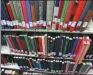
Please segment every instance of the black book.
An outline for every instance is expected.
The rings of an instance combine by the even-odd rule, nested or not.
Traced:
[[[76,68],[75,73],[78,73],[80,69],[83,65],[83,63],[79,63],[81,64],[78,64]]]

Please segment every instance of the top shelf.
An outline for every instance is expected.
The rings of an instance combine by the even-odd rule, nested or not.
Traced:
[[[70,33],[74,34],[72,33],[79,34],[93,34],[93,31],[87,31],[87,30],[82,32],[78,31],[72,31],[74,32],[67,31],[55,30],[28,30],[16,29],[2,29],[1,31],[0,29],[1,32],[5,32],[9,31],[14,32],[37,32],[50,33]]]

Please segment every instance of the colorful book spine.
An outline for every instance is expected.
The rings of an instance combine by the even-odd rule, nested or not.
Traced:
[[[81,1],[79,0],[78,6],[74,16],[73,18],[73,22],[71,26],[70,25],[70,30],[71,32],[75,30],[76,23],[77,23],[83,10],[86,3],[86,0],[85,1]]]
[[[76,27],[77,30],[81,27],[82,23],[82,22],[84,19],[87,13],[92,2],[93,1],[87,1],[85,6],[79,19],[79,21]],[[79,22],[80,22],[80,23],[79,24]]]
[[[28,17],[30,28],[31,30],[32,28],[32,13],[30,7],[30,1],[28,0],[26,1],[26,5]]]
[[[53,17],[53,13],[54,5],[54,1],[47,1],[47,14],[46,12],[47,18],[46,16],[47,24],[47,28],[45,29],[51,29],[51,24]]]
[[[21,4],[24,17],[25,25],[25,26],[28,30],[30,28],[29,25],[28,15],[26,5],[26,1],[24,1],[20,0]]]
[[[67,30],[68,25],[67,25],[70,21],[72,13],[72,10],[75,3],[75,1],[69,1],[67,9],[66,14],[64,21],[63,31],[64,29],[64,31]]]

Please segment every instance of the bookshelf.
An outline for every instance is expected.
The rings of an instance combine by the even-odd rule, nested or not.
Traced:
[[[3,45],[2,44],[1,51],[2,63],[1,68],[14,70],[32,72],[44,74],[57,74],[62,75],[73,74],[87,74],[88,70],[92,68],[93,68],[93,54],[92,56],[93,50],[92,52],[93,46],[93,13],[93,4],[92,6],[93,1],[73,1],[68,1],[64,0],[64,1],[59,0],[47,1],[48,0],[42,1],[28,1],[30,0],[22,1],[18,0],[18,1],[7,0],[7,1],[2,0],[1,3],[2,8],[1,11],[1,29],[0,29],[2,40],[0,41],[4,41]],[[2,46],[5,44],[7,44],[7,46]],[[60,72],[63,71],[65,72]]]

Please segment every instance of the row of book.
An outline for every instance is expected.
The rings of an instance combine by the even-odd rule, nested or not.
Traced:
[[[22,56],[15,56],[13,57],[12,58],[12,63],[14,63],[18,64],[19,68],[24,70],[28,70],[33,69],[34,71],[38,71],[36,70],[41,71],[50,72],[65,73],[72,73],[70,74],[77,73],[86,74],[91,67],[92,67],[92,63],[90,62],[83,62],[79,64],[75,64],[75,62],[69,61],[56,60],[42,59],[38,59],[30,58]],[[2,56],[1,58],[7,58],[3,56]],[[2,60],[3,62],[4,64],[4,60]]]
[[[35,0],[37,1],[27,0],[16,0],[18,1],[10,0],[2,0],[1,3],[1,17],[2,21],[1,19],[2,28],[6,28],[19,29],[44,29],[63,30],[63,31],[68,30],[72,31],[77,30],[83,31],[87,26],[89,21],[93,16],[93,1],[91,0],[90,1],[84,0],[85,1],[78,0],[80,1],[74,0],[75,1],[71,0],[72,1],[68,0],[49,0],[51,1],[47,0],[39,1]]]
[[[2,68],[1,71],[1,75],[41,75],[41,73],[37,73],[29,72],[20,72],[15,70]]]
[[[31,55],[38,56],[36,55],[43,57],[53,56],[54,57],[70,57],[74,59],[76,63],[80,63],[84,58],[85,56],[85,58],[89,58],[91,54],[92,55],[93,54],[93,42],[89,37],[89,36],[64,36],[63,35],[52,37],[53,36],[49,36],[46,34],[42,35],[35,36],[19,35],[3,35],[6,41],[9,46],[11,51],[14,53]],[[92,56],[91,57],[92,59],[93,57],[93,56]],[[88,55],[89,54],[89,57]]]

